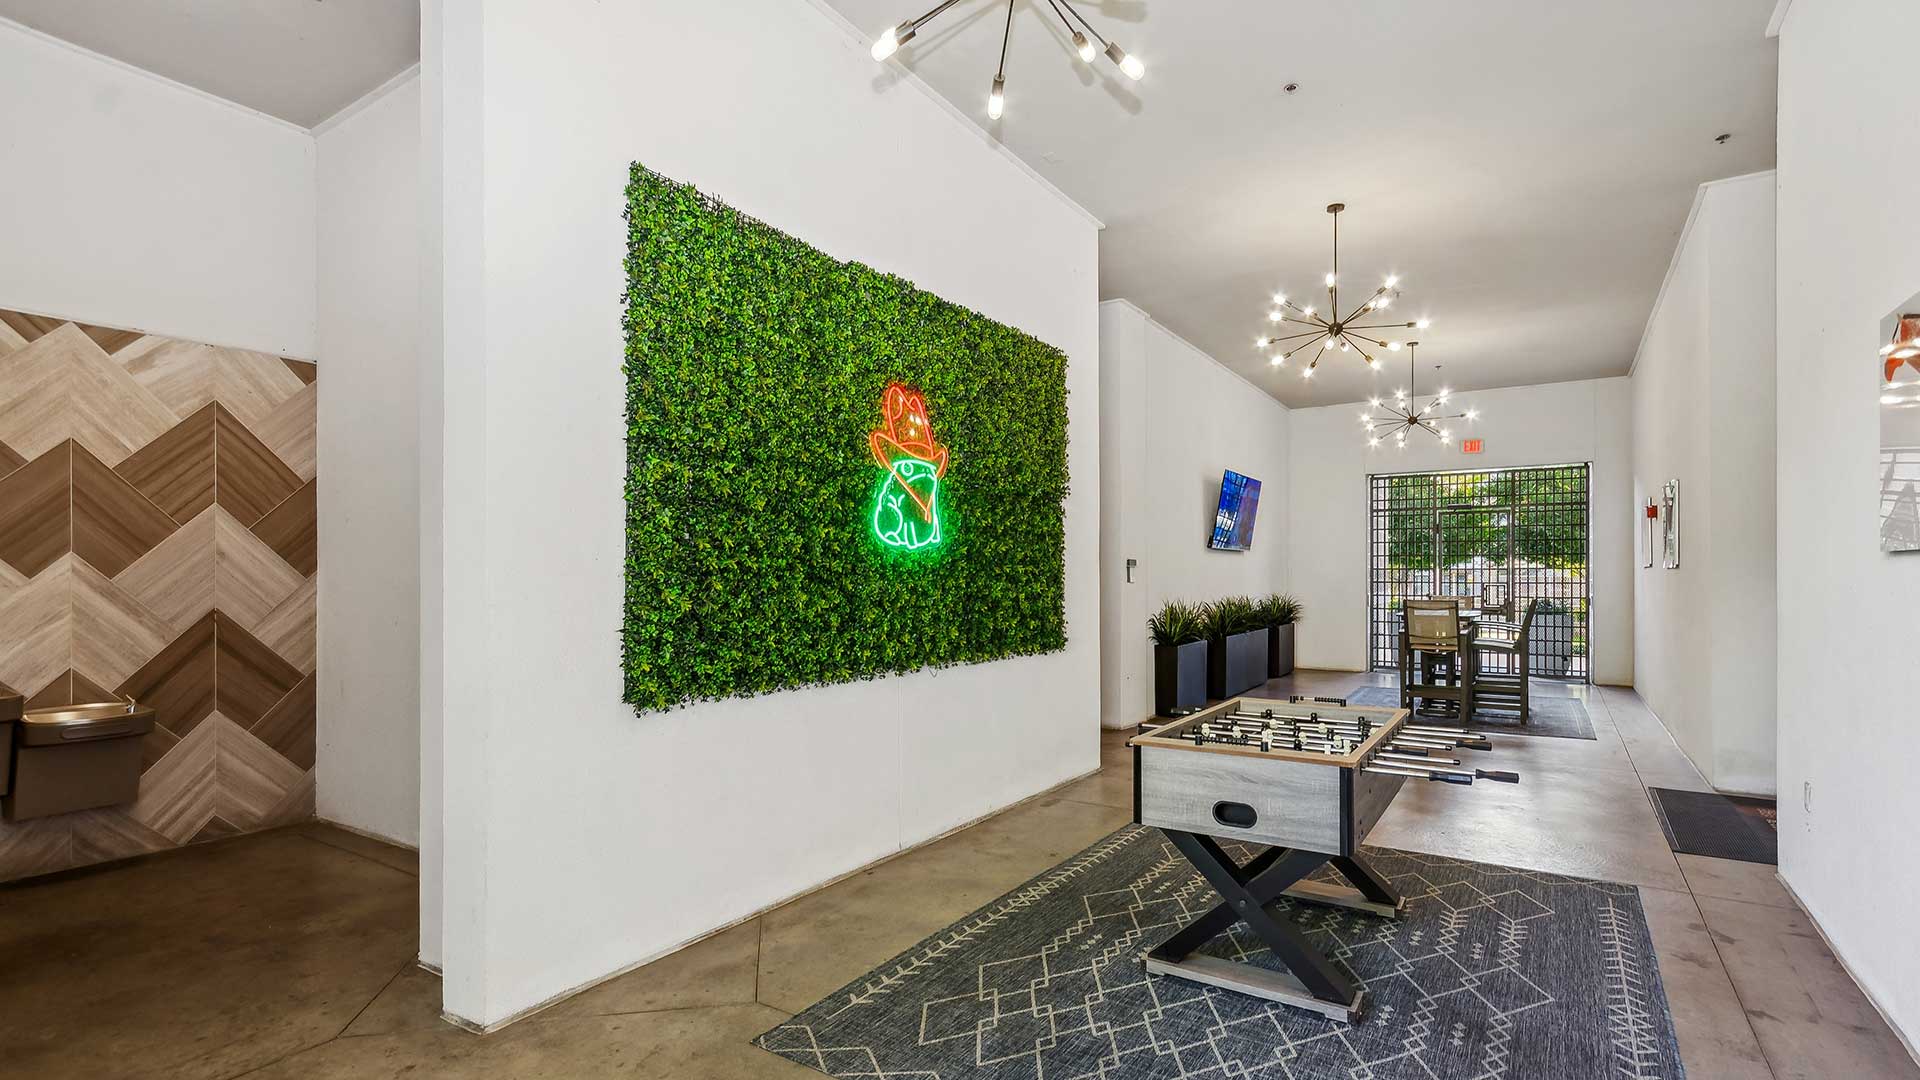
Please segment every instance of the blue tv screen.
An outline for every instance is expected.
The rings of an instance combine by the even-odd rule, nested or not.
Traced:
[[[1257,514],[1261,485],[1261,481],[1227,469],[1223,474],[1217,511],[1209,543],[1210,548],[1218,550],[1244,551],[1249,549]]]

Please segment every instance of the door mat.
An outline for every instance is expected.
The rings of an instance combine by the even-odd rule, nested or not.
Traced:
[[[1679,853],[1773,865],[1777,865],[1777,808],[1774,800],[1661,788],[1647,789],[1671,849]]]

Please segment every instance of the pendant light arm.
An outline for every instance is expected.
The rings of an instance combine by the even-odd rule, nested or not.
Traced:
[[[1100,45],[1104,50],[1110,44],[1073,5],[1070,0],[1058,0],[1060,2]]]
[[[1003,79],[1005,64],[1010,38],[1012,22],[1016,0],[1008,0],[1007,14],[1003,36],[1003,42],[996,77]]]

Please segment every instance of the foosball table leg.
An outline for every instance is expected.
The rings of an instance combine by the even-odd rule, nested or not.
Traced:
[[[1328,861],[1329,855],[1273,847],[1241,867],[1210,837],[1200,834],[1162,830],[1223,898],[1223,902],[1144,957],[1147,971],[1180,977],[1308,1009],[1337,1020],[1352,1021],[1360,1014],[1364,992],[1306,939],[1292,922],[1267,910],[1269,904]],[[1199,947],[1237,923],[1245,923],[1287,970],[1280,972],[1214,957],[1192,955]]]

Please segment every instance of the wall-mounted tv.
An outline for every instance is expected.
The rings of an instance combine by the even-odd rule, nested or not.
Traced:
[[[1218,505],[1209,542],[1210,547],[1217,550],[1244,551],[1249,549],[1255,524],[1261,487],[1261,481],[1230,470],[1225,470],[1221,484]]]

